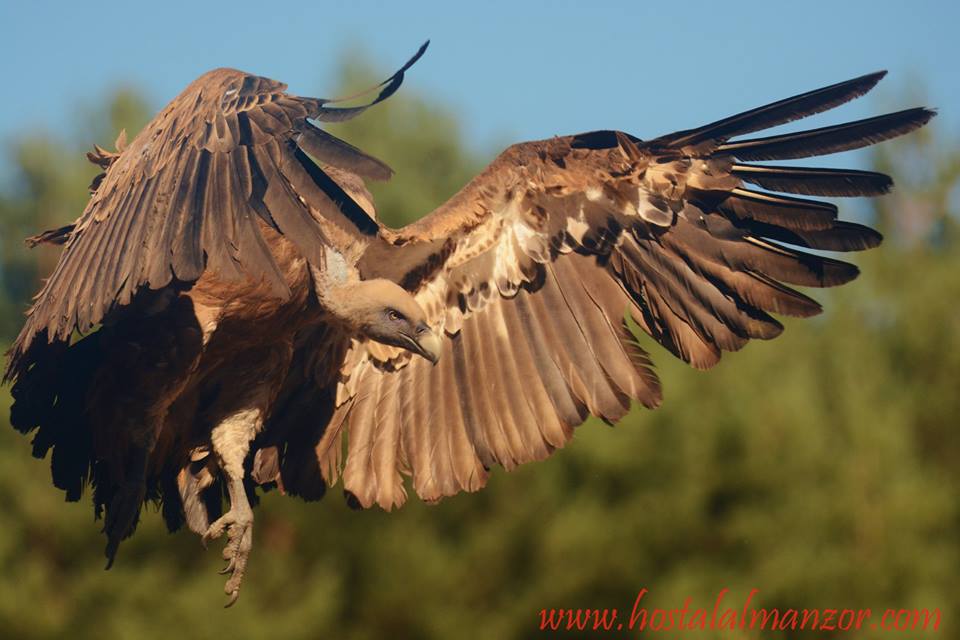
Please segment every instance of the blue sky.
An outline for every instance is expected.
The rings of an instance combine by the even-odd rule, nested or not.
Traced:
[[[409,85],[460,111],[470,143],[485,151],[500,143],[599,128],[621,128],[644,138],[695,125],[768,101],[884,67],[891,72],[874,99],[846,107],[841,116],[853,118],[917,103],[911,88],[922,82],[928,103],[941,109],[940,126],[955,134],[960,131],[960,49],[955,25],[960,24],[960,2],[772,2],[521,2],[327,2],[189,2],[4,2],[0,14],[5,92],[0,104],[0,141],[32,129],[72,131],[77,104],[96,104],[98,96],[120,83],[140,87],[158,108],[198,74],[217,66],[237,67],[288,82],[293,93],[328,96],[335,92],[333,73],[343,51],[358,47],[385,70],[398,66],[425,38],[433,39],[430,51],[408,76]]]

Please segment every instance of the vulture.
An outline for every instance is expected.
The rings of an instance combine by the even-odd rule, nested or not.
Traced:
[[[194,80],[132,140],[87,155],[104,170],[92,183],[90,200],[76,223],[32,237],[29,243],[63,244],[60,260],[29,308],[22,330],[9,351],[4,380],[12,385],[11,424],[32,438],[34,456],[51,456],[52,482],[74,501],[90,487],[96,517],[102,518],[109,568],[121,541],[133,533],[145,501],[157,501],[171,531],[186,525],[206,542],[224,536],[228,605],[237,599],[251,548],[257,487],[314,501],[339,480],[351,505],[392,509],[403,505],[411,490],[427,502],[482,488],[495,464],[508,469],[551,456],[591,414],[613,424],[636,403],[654,409],[662,401],[658,376],[636,337],[641,331],[691,366],[705,370],[752,339],[772,339],[784,329],[775,316],[814,316],[822,306],[793,287],[830,287],[852,281],[859,270],[823,252],[859,251],[880,245],[882,235],[867,226],[838,219],[838,207],[817,197],[877,196],[893,186],[889,176],[869,171],[768,164],[856,149],[912,132],[935,114],[923,107],[795,133],[752,134],[837,107],[870,91],[886,72],[870,73],[693,128],[646,140],[618,131],[602,130],[512,145],[441,207],[399,230],[379,223],[366,181],[389,179],[390,167],[320,128],[319,124],[344,121],[394,94],[426,44],[395,74],[363,95],[377,95],[359,106],[291,95],[280,82],[232,69],[215,69]]]

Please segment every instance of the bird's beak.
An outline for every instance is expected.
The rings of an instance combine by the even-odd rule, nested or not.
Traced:
[[[414,343],[416,347],[414,351],[428,360],[435,365],[439,360],[442,350],[442,340],[438,335],[428,328],[417,334]]]

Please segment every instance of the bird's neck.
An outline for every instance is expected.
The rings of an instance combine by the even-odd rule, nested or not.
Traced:
[[[314,290],[320,305],[332,321],[344,327],[351,333],[359,332],[365,321],[365,315],[368,310],[376,305],[375,294],[376,280],[362,281],[354,268],[346,268],[336,260],[328,260],[325,270],[310,266]]]

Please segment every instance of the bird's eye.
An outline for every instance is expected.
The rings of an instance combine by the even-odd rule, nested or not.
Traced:
[[[392,309],[388,311],[388,318],[392,321],[399,321],[403,319],[402,314],[395,310]]]

